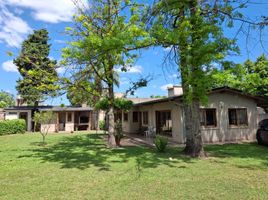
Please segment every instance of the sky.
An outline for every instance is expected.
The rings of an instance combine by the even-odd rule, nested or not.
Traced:
[[[50,57],[59,61],[61,60],[61,49],[66,46],[66,42],[70,39],[64,34],[65,27],[72,25],[72,17],[75,12],[75,7],[71,0],[0,0],[0,89],[12,93],[15,97],[17,93],[15,85],[20,76],[15,66],[11,60],[15,57],[10,57],[6,52],[13,52],[14,56],[18,55],[22,41],[34,30],[38,29],[45,28],[49,31],[51,50]],[[155,47],[140,51],[140,57],[128,73],[120,73],[120,87],[115,89],[118,92],[123,92],[129,87],[129,83],[136,80],[140,77],[150,75],[152,78],[147,87],[136,91],[135,96],[140,97],[148,97],[152,95],[167,95],[166,87],[175,85],[180,83],[175,65],[169,64],[164,64],[163,59],[170,49],[161,47]],[[255,60],[260,54],[265,53],[267,56],[268,46],[267,27],[262,36],[262,43],[260,43],[260,37],[258,29],[251,31],[248,37],[242,32],[237,36],[237,43],[241,51],[240,55],[236,55],[228,56],[227,59],[237,63],[241,63],[248,59]],[[263,15],[267,16],[268,10],[268,0],[251,0],[249,6],[242,11],[248,18],[255,19]],[[65,97],[63,96],[47,100],[46,104],[69,104]],[[240,25],[237,23],[234,29],[230,29],[224,28],[224,32],[229,37],[233,39]],[[59,68],[58,72],[62,77],[65,69]],[[143,1],[144,4],[150,1]]]

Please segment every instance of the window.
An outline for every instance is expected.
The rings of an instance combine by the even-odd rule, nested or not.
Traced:
[[[80,116],[80,121],[79,119],[80,124],[87,123],[89,123],[89,117],[85,116]]]
[[[143,123],[144,125],[148,125],[148,111],[144,111],[146,112],[143,112]]]
[[[134,111],[133,114],[133,122],[135,123],[139,122],[138,112]]]
[[[156,131],[157,133],[170,135],[172,131],[172,126],[171,111],[169,110],[165,110],[167,111],[156,111]]]
[[[247,110],[246,108],[239,108],[237,109],[228,109],[229,123],[229,125],[239,126],[243,126],[248,125]]]
[[[17,112],[9,112],[9,115],[17,115]]]
[[[117,111],[119,112],[114,113],[114,118],[115,122],[120,121],[121,123],[122,119],[122,115],[121,111]]]
[[[201,109],[200,116],[200,124],[201,126],[205,126],[208,127],[208,126],[215,127],[217,126],[216,111],[216,109],[212,108],[210,109]]]
[[[128,120],[128,113],[124,113],[124,117],[123,115],[124,119],[124,121],[127,122]]]
[[[72,122],[72,113],[68,113],[67,116],[67,122]]]

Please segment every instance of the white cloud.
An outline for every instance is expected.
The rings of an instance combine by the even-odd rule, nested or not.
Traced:
[[[175,79],[173,78],[178,78],[178,74],[177,74],[173,73],[175,74],[169,75],[169,78]]]
[[[60,44],[66,44],[66,41],[62,40],[55,39],[54,42]]]
[[[173,84],[167,84],[160,87],[160,89],[164,91],[166,91],[168,88],[173,86]]]
[[[19,47],[19,46],[24,39],[27,34],[31,32],[31,29],[27,22],[16,16],[11,12],[2,4],[0,6],[0,42],[5,42],[8,46],[13,47]],[[1,1],[1,0],[0,1],[0,5],[2,2]]]
[[[171,46],[169,47],[164,48],[165,53],[166,52],[170,52],[172,48]]]
[[[57,73],[60,74],[64,73],[65,72],[65,68],[64,67],[60,67],[56,69]]]
[[[137,65],[133,66],[128,66],[126,67],[127,71],[126,72],[122,72],[121,69],[121,67],[116,69],[117,72],[122,73],[140,73],[138,74],[142,73],[143,68],[141,67],[143,66]]]
[[[9,60],[5,62],[2,64],[3,71],[4,70],[8,72],[18,72],[17,67],[18,66],[15,66],[12,60]]]
[[[33,17],[37,20],[38,20],[51,23],[68,22],[72,20],[72,18],[75,13],[77,9],[72,0],[4,0],[5,4],[13,7],[26,8],[31,10],[31,13]],[[83,0],[83,4],[87,5],[86,0]]]

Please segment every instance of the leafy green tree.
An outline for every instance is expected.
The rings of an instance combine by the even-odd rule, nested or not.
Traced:
[[[13,95],[9,93],[2,90],[0,92],[0,108],[5,108],[11,106],[13,106],[15,104],[14,97]]]
[[[210,87],[211,83],[211,67],[212,63],[221,63],[226,56],[231,52],[240,52],[235,44],[235,40],[231,40],[224,36],[223,27],[231,28],[238,24],[233,22],[241,22],[241,27],[246,24],[250,28],[254,28],[259,27],[261,31],[268,23],[268,18],[264,16],[259,20],[252,20],[243,16],[241,9],[245,8],[248,2],[234,1],[214,1],[184,0],[180,1],[170,0],[156,0],[150,11],[151,19],[149,25],[153,36],[157,39],[158,43],[164,47],[171,47],[169,58],[177,64],[181,79],[184,96],[183,103],[185,117],[186,139],[186,145],[184,152],[187,154],[195,157],[204,155],[203,144],[201,135],[199,114],[200,104],[206,104],[207,100],[207,91]]]
[[[248,60],[241,64],[233,64],[227,68],[219,69],[214,70],[212,74],[212,87],[216,87],[227,86],[239,89],[245,92],[253,95],[268,96],[268,60],[264,54],[257,58],[255,62]]]
[[[112,147],[116,146],[114,134],[115,121],[114,120],[114,110],[115,104],[114,87],[119,85],[118,80],[118,67],[120,67],[121,71],[127,71],[135,61],[138,55],[130,51],[146,46],[149,46],[151,39],[148,34],[144,29],[144,23],[141,22],[139,5],[128,0],[97,0],[90,3],[90,12],[81,8],[79,14],[75,16],[76,28],[68,28],[69,34],[72,35],[75,41],[71,42],[69,46],[63,50],[64,65],[73,65],[81,71],[86,68],[91,69],[87,71],[100,80],[101,81],[102,87],[106,89],[107,93],[95,94],[99,92],[93,87],[89,87],[96,96],[105,96],[108,100],[108,113],[109,125],[108,131],[109,135],[108,140],[108,145]],[[136,84],[132,87],[137,90],[137,86],[145,86],[143,78],[140,85]],[[125,14],[130,11],[129,15]]]
[[[225,20],[224,16],[214,10],[214,5],[208,1],[188,0],[181,1],[167,0],[159,0],[153,5],[152,14],[154,16],[151,28],[152,36],[156,38],[159,44],[165,47],[171,47],[173,54],[170,56],[177,65],[182,81],[182,86],[184,95],[183,104],[185,118],[186,138],[186,146],[184,150],[185,154],[190,155],[195,157],[204,155],[203,145],[200,127],[200,104],[206,104],[207,100],[206,94],[209,87],[209,73],[211,63],[218,62],[223,59],[229,50],[235,50],[234,41],[230,40],[223,35],[222,24]],[[218,4],[215,2],[218,11],[224,9],[229,13],[226,7],[232,8],[230,4]]]
[[[41,136],[42,136],[42,140],[43,144],[45,144],[45,140],[50,128],[53,124],[55,124],[56,119],[56,115],[55,113],[51,111],[46,111],[48,112],[36,112],[34,116],[33,120],[35,123],[35,125],[42,125],[39,132],[40,132]]]
[[[30,34],[26,40],[22,43],[22,47],[20,52],[16,59],[14,59],[14,63],[18,68],[19,71],[22,78],[17,81],[17,90],[22,97],[30,104],[38,105],[38,102],[44,99],[46,95],[55,95],[55,92],[58,88],[57,84],[58,78],[56,70],[56,61],[49,59],[50,44],[48,44],[49,37],[46,29],[42,29],[40,30],[35,30],[33,34]]]

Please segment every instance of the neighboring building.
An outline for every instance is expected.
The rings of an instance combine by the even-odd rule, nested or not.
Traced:
[[[33,131],[34,127],[33,126],[33,117],[35,112],[50,111],[55,112],[57,117],[55,122],[52,124],[41,124],[41,129],[45,127],[49,128],[49,132],[55,132],[64,131],[71,132],[77,130],[96,130],[96,118],[97,114],[93,110],[92,108],[88,107],[66,107],[44,106],[33,107],[31,106],[16,106],[5,109],[6,113],[5,120],[14,119],[25,119],[27,126],[27,131]],[[99,116],[99,120],[104,120],[104,114],[100,112]]]
[[[206,107],[201,107],[201,112],[200,114],[201,120],[202,138],[205,143],[220,142],[227,142],[245,140],[254,140],[257,128],[258,118],[257,103],[263,99],[249,95],[245,95],[240,91],[226,87],[223,87],[212,90],[208,95],[208,103]],[[123,130],[128,133],[142,133],[150,127],[154,127],[157,133],[172,137],[176,141],[180,143],[185,143],[185,132],[182,99],[183,96],[181,88],[177,86],[168,89],[169,96],[166,98],[142,101],[144,100],[140,98],[138,103],[134,103],[134,107],[129,113],[122,113]]]

